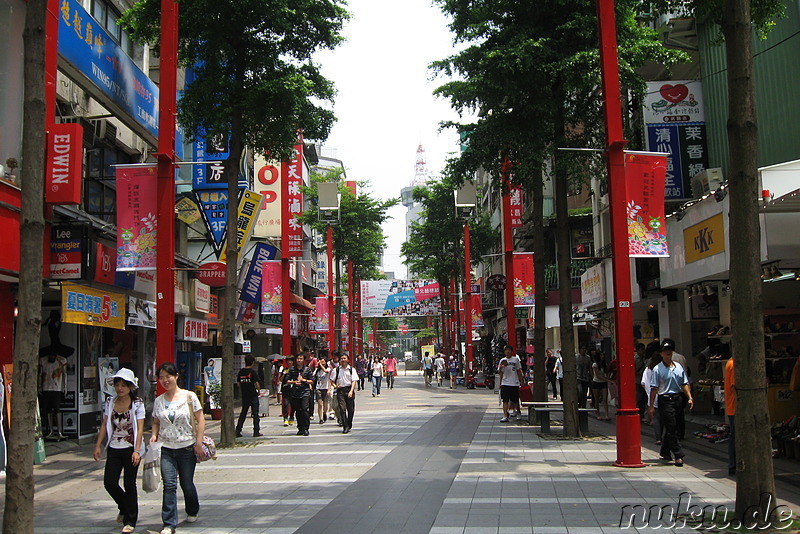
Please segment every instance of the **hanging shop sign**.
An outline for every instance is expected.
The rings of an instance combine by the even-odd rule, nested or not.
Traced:
[[[210,297],[209,311],[207,315],[207,318],[209,326],[217,326],[219,323],[219,300],[217,295],[212,294]]]
[[[282,165],[281,174],[281,184],[283,201],[281,218],[282,226],[282,258],[301,257],[303,253],[303,227],[298,218],[302,214],[303,202],[303,195],[300,188],[304,185],[303,176],[303,151],[302,136],[298,144],[294,146],[293,157]]]
[[[512,229],[520,228],[522,224],[523,207],[522,202],[522,187],[517,185],[518,186],[511,186],[509,190],[510,219]]]
[[[79,285],[65,281],[62,285],[62,322],[120,329],[125,329],[125,295]]]
[[[156,270],[157,226],[156,222],[157,176],[156,165],[116,166],[117,214],[117,271]]]
[[[235,230],[236,248],[237,253],[246,247],[252,233],[256,219],[261,208],[262,196],[259,194],[249,190],[245,190],[241,192],[239,200],[237,218],[237,222]],[[227,246],[222,249],[220,256],[220,261],[226,261]],[[227,235],[230,237],[231,233]]]
[[[269,162],[262,156],[255,156],[256,191],[263,196],[261,210],[257,219],[253,233],[254,237],[280,237],[282,228],[281,219],[282,214],[281,191],[281,163],[274,161]]]
[[[155,329],[157,317],[156,302],[129,296],[128,303],[127,324],[133,326],[141,326],[147,328]]]
[[[178,316],[177,339],[182,341],[203,342],[208,342],[208,324],[207,320],[184,316]]]
[[[202,313],[208,313],[210,309],[210,286],[196,279],[192,280],[192,304],[195,310]]]
[[[708,155],[703,103],[702,82],[698,80],[693,81],[647,82],[647,94],[644,101],[644,119],[647,132],[647,144],[650,151],[668,153],[666,166],[664,195],[667,200],[685,199],[691,196],[691,178],[708,168]]]
[[[281,261],[262,261],[262,284],[261,289],[262,293],[261,300],[261,314],[282,314],[282,284]]]
[[[47,135],[45,187],[45,202],[49,204],[65,204],[76,205],[81,203],[81,199],[83,168],[83,127],[76,123],[50,124]]]
[[[193,224],[202,218],[200,211],[196,202],[188,197],[181,197],[176,203],[175,209],[178,219],[188,225]]]
[[[262,275],[262,268],[263,262],[273,260],[277,253],[277,248],[271,245],[264,243],[258,243],[255,247],[250,265],[244,280],[243,286],[240,295],[240,300],[251,303],[257,306],[260,305],[261,299]]]
[[[501,274],[494,274],[487,278],[486,283],[486,287],[491,290],[496,291],[500,291],[505,290],[506,286],[506,277]]]
[[[390,316],[394,317],[439,315],[441,303],[439,284],[434,280],[379,280],[375,281],[362,281],[360,285],[360,308],[362,317],[377,317]]]
[[[584,308],[598,304],[602,304],[606,302],[606,289],[604,268],[602,264],[598,264],[587,269],[581,276],[581,301]]]
[[[725,241],[724,220],[723,214],[720,213],[685,229],[683,233],[684,244],[686,259],[686,264],[701,260],[725,251]]]
[[[645,154],[625,153],[626,204],[629,253],[629,257],[669,257],[667,242],[663,192],[667,161],[667,157]]]
[[[514,287],[514,307],[522,307],[533,306],[535,302],[534,267],[533,253],[515,253],[513,256],[513,271],[514,277],[513,281]]]
[[[94,274],[94,281],[117,286],[126,289],[134,289],[136,278],[136,273],[116,270],[117,250],[101,243],[96,243],[95,251]]]
[[[202,217],[208,232],[208,240],[218,258],[220,257],[222,247],[226,234],[227,219],[229,206],[227,189],[217,189],[215,190],[203,190],[195,192],[196,198],[200,207]]]
[[[50,256],[50,278],[57,280],[73,280],[85,278],[88,270],[87,265],[87,248],[88,236],[87,227],[83,225],[58,225],[51,228]]]
[[[226,264],[221,262],[208,262],[199,266],[196,272],[196,279],[212,287],[222,287],[225,285],[226,277]]]

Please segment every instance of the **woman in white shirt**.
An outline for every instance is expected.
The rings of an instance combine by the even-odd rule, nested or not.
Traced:
[[[314,393],[317,404],[317,409],[319,420],[319,424],[323,424],[327,419],[327,415],[329,403],[328,397],[330,370],[327,366],[325,358],[320,358],[315,373],[315,389]]]
[[[373,382],[372,395],[373,397],[380,396],[381,388],[381,382],[384,375],[384,366],[380,357],[376,356],[374,359],[372,366],[372,384]]]
[[[119,511],[117,521],[123,523],[122,534],[134,533],[138,517],[137,474],[141,458],[145,412],[144,403],[137,397],[138,380],[130,369],[121,368],[112,378],[116,396],[106,398],[103,413],[103,417],[93,456],[95,461],[99,461],[102,454],[102,443],[107,436],[107,456],[104,473],[104,487],[117,504]],[[119,477],[122,472],[124,489],[119,486]]]
[[[559,391],[561,391],[562,399],[563,401],[563,396],[564,388],[563,390],[564,369],[562,356],[560,350],[556,350],[556,361],[554,367],[554,372],[558,381]]]
[[[591,385],[593,402],[597,413],[597,419],[603,421],[609,421],[608,408],[608,385],[607,368],[603,352],[597,352],[594,357],[594,362],[592,365],[592,381]],[[605,416],[601,417],[600,407],[602,404],[604,407]]]
[[[199,400],[194,392],[182,389],[178,385],[178,369],[171,363],[164,363],[156,370],[159,382],[166,391],[155,399],[153,410],[153,418],[151,442],[161,441],[161,471],[163,483],[162,517],[163,527],[159,534],[174,534],[178,521],[177,496],[177,484],[179,479],[185,502],[188,523],[196,522],[200,507],[198,495],[193,480],[198,454],[203,454],[202,441],[205,431],[205,418]]]

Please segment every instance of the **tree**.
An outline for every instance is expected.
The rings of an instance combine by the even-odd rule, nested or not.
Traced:
[[[46,0],[30,0],[26,7],[24,38],[24,83],[22,169],[23,184],[21,189],[20,260],[18,306],[13,359],[14,401],[11,405],[11,426],[8,438],[8,452],[6,490],[3,526],[3,533],[33,533],[34,501],[33,455],[38,386],[38,358],[41,315],[44,224],[43,199],[45,140],[45,103],[44,86]]]
[[[228,228],[236,228],[237,215],[236,205],[239,162],[245,145],[259,152],[268,152],[274,159],[288,159],[298,139],[299,129],[307,138],[326,139],[334,119],[333,113],[321,104],[334,98],[334,88],[311,59],[316,50],[334,48],[342,39],[339,33],[348,15],[339,0],[300,0],[287,7],[282,2],[271,0],[194,0],[180,3],[179,32],[179,57],[182,65],[195,69],[196,79],[185,87],[179,106],[178,120],[191,137],[199,135],[230,140],[230,156],[225,166],[230,206],[227,222]],[[235,239],[228,239],[224,313],[222,321],[222,353],[223,417],[221,444],[228,447],[235,442],[233,417],[234,347],[234,327],[237,304],[236,288],[238,256]],[[135,40],[152,43],[158,40],[160,0],[140,0],[122,18]]]
[[[565,404],[573,408],[565,412],[565,433],[578,436],[574,353],[572,349],[570,265],[566,204],[567,183],[586,174],[569,174],[571,154],[557,152],[558,148],[570,146],[600,147],[601,140],[591,134],[600,130],[601,111],[595,4],[588,0],[551,1],[519,3],[508,0],[436,0],[445,12],[453,17],[451,27],[458,41],[472,44],[462,52],[432,64],[432,70],[449,77],[462,76],[437,88],[436,93],[449,99],[457,111],[477,111],[480,119],[471,125],[449,124],[470,135],[469,146],[453,164],[454,169],[464,173],[484,168],[499,181],[501,160],[506,157],[513,165],[513,181],[539,197],[543,169],[552,167],[557,183],[559,269],[561,284],[562,350],[565,372]],[[618,1],[621,69],[624,84],[633,91],[642,92],[644,85],[634,70],[647,59],[668,64],[684,56],[662,48],[653,31],[635,23],[634,1]],[[543,389],[543,333],[538,331],[535,340],[535,376],[542,377],[534,389],[540,396]],[[537,264],[544,257],[543,241],[533,240]],[[535,233],[541,231],[543,224],[537,207],[532,224]],[[537,329],[543,327],[543,320],[538,319]]]

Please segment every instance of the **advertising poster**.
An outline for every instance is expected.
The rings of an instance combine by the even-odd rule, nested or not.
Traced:
[[[125,330],[125,295],[74,284],[70,282],[63,282],[62,287],[62,311],[63,321],[67,323],[79,324],[120,329]]]
[[[255,155],[255,174],[256,178],[255,185],[256,190],[263,198],[261,208],[253,233],[254,237],[281,237],[281,229],[281,163],[276,161],[267,161],[262,155]]]
[[[200,208],[201,214],[208,233],[208,240],[218,258],[222,251],[222,245],[225,239],[226,233],[227,217],[229,204],[228,193],[226,189],[220,189],[216,190],[201,190],[195,192],[196,199]]]
[[[262,281],[261,314],[282,314],[282,284],[281,261],[264,261],[262,264]]]
[[[156,329],[156,302],[129,296],[128,303],[127,324],[133,326],[141,326],[147,328]]]
[[[117,211],[117,271],[155,270],[156,266],[156,255],[157,233],[156,214],[157,182],[156,165],[138,165],[134,166],[116,167]]]
[[[303,228],[298,219],[303,210],[303,195],[300,187],[304,185],[303,176],[303,150],[302,137],[294,147],[294,155],[291,160],[284,163],[281,168],[281,194],[283,198],[281,219],[282,227],[282,257],[301,257],[303,252]]]
[[[271,245],[264,243],[258,243],[255,247],[252,258],[243,283],[239,299],[257,306],[261,304],[261,293],[263,270],[263,263],[274,259],[277,252],[277,248]]]
[[[514,307],[520,307],[533,306],[535,302],[534,271],[533,253],[516,253],[513,255],[514,291]]]
[[[112,396],[116,394],[113,383],[113,376],[119,369],[118,357],[102,357],[98,359],[98,374],[100,389],[105,395]]]
[[[50,245],[50,278],[58,280],[71,280],[84,278],[86,274],[85,269],[87,253],[87,228],[82,225],[60,225],[52,227]]]
[[[239,201],[235,234],[237,252],[241,252],[246,246],[251,236],[257,218],[261,208],[262,196],[252,191],[246,190],[241,192]],[[220,261],[225,261],[227,244],[223,249],[220,255]]]
[[[360,308],[362,317],[385,317],[422,316],[439,315],[441,304],[439,284],[434,280],[378,280],[376,281],[362,281],[360,294],[361,304]]]
[[[484,321],[482,315],[482,299],[480,294],[471,294],[469,300],[470,304],[469,308],[472,328],[476,328],[484,326]]]
[[[664,183],[667,161],[667,157],[661,156],[627,153],[625,157],[626,193],[628,240],[630,257],[669,257],[667,242],[664,200]]]
[[[315,310],[314,321],[311,329],[318,334],[326,334],[330,332],[330,326],[331,322],[330,320],[329,301],[328,297],[325,296],[321,297],[316,297],[315,302]]]

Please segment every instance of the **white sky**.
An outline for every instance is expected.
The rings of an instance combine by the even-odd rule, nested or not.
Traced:
[[[429,177],[439,177],[447,159],[459,149],[458,136],[452,129],[438,133],[439,122],[458,118],[446,100],[434,97],[432,92],[443,80],[430,81],[429,63],[453,54],[452,36],[447,27],[447,18],[428,0],[349,0],[348,5],[352,18],[343,31],[347,41],[335,50],[316,56],[324,75],[335,83],[338,92],[334,108],[338,120],[323,147],[336,150],[346,169],[348,179],[370,181],[372,196],[382,199],[399,197],[401,189],[409,185],[414,177],[417,146],[423,144]],[[383,225],[387,243],[384,259],[384,270],[394,271],[397,278],[405,278],[407,270],[399,253],[405,237],[405,207],[400,205],[389,212],[393,219]]]

